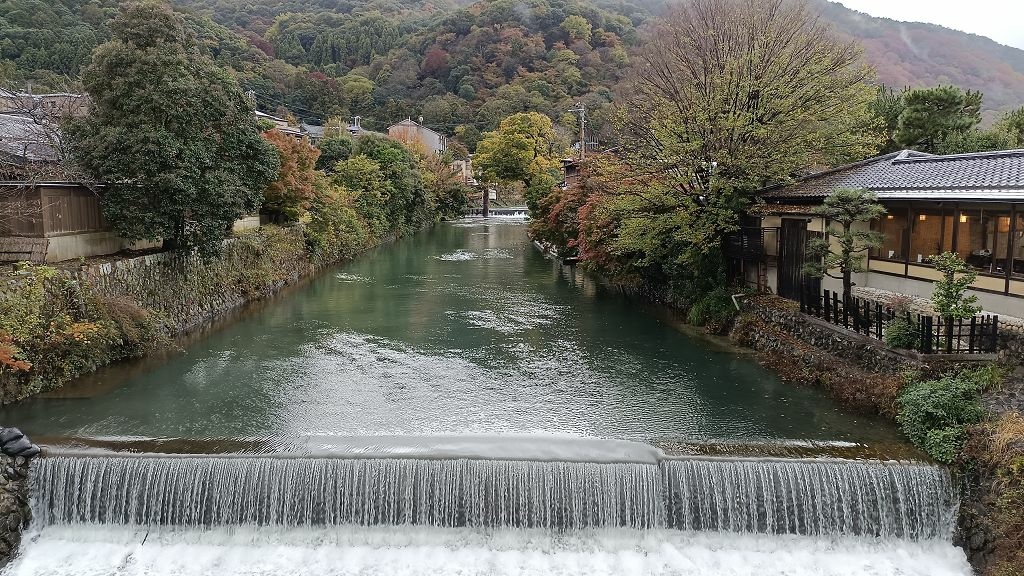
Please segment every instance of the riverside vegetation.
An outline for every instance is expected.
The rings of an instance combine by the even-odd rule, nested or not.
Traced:
[[[735,314],[719,242],[756,203],[756,191],[812,167],[854,162],[895,145],[944,152],[992,149],[1020,141],[1023,113],[1008,113],[990,133],[979,130],[982,94],[952,86],[895,92],[878,88],[857,44],[841,39],[799,3],[694,0],[638,32],[639,19],[622,18],[572,2],[539,2],[527,18],[511,1],[480,2],[443,20],[443,37],[413,34],[405,40],[425,51],[421,60],[399,46],[399,28],[379,14],[350,14],[334,20],[332,34],[318,34],[319,19],[306,15],[280,14],[252,44],[290,64],[267,64],[271,76],[291,78],[289,96],[258,90],[263,101],[291,105],[300,116],[327,121],[368,108],[379,123],[418,109],[480,153],[482,174],[526,190],[534,218],[529,233],[560,254],[578,256],[582,266],[620,285],[685,310],[690,321],[724,333]],[[302,229],[301,258],[309,267],[350,257],[363,248],[410,232],[461,209],[466,197],[441,160],[381,139],[332,137],[312,147],[255,126],[237,79],[257,88],[268,84],[246,61],[253,51],[205,19],[177,14],[160,3],[126,4],[82,76],[99,113],[70,130],[85,168],[96,181],[119,182],[107,217],[127,238],[165,238],[173,248],[231,260],[237,248],[246,266],[224,276],[222,286],[262,293],[279,272],[251,253],[275,254],[271,231],[223,244],[223,232],[237,217],[260,208],[270,220]],[[12,398],[56,386],[98,363],[138,354],[169,322],[160,312],[98,301],[88,286],[46,268],[24,268],[12,273],[20,297],[6,302],[24,322],[0,326],[0,377],[10,384]],[[1019,565],[1021,500],[1020,416],[986,413],[981,398],[998,388],[996,370],[901,378],[873,403],[900,422],[910,438],[937,459],[984,472],[993,487],[993,523],[999,533],[994,574],[1009,574]],[[615,153],[591,156],[575,186],[553,188],[556,162],[576,121],[563,111],[578,98],[592,107],[595,130],[623,143]],[[210,105],[228,121],[212,123],[216,138],[179,109]],[[171,98],[175,70],[191,70],[185,93],[193,107]],[[146,158],[172,176],[147,182],[137,158]],[[128,85],[138,105],[127,112],[111,104]],[[140,191],[144,182],[164,192],[155,206]],[[203,169],[172,162],[180,148]],[[631,85],[612,106],[613,85],[622,79]],[[145,136],[151,131],[170,146],[155,151]],[[763,38],[775,51],[752,46],[748,38]],[[209,159],[231,155],[230,171]],[[218,202],[196,192],[223,191]],[[176,123],[158,121],[169,108]],[[404,95],[400,102],[381,91]]]
[[[107,363],[142,355],[163,344],[169,334],[189,327],[180,316],[183,301],[215,299],[224,307],[260,297],[320,267],[351,258],[367,248],[413,232],[441,219],[459,216],[467,201],[466,192],[446,158],[411,150],[383,137],[336,137],[325,142],[332,163],[317,170],[321,149],[272,130],[264,132],[253,118],[236,82],[196,49],[179,16],[157,3],[128,3],[111,25],[115,38],[100,47],[86,75],[97,110],[86,119],[72,123],[68,132],[77,153],[69,170],[80,171],[95,181],[118,183],[107,186],[102,210],[114,229],[127,239],[163,238],[166,247],[177,250],[171,284],[158,288],[161,298],[111,297],[91,284],[92,278],[65,267],[16,265],[0,277],[0,400],[4,404],[62,385]],[[225,231],[235,219],[258,209],[285,228],[268,227],[225,241]],[[229,120],[212,123],[192,116],[179,98],[201,98],[203,106]],[[182,96],[176,72],[182,68],[196,71]],[[207,305],[209,315],[223,310]],[[180,163],[179,154],[196,161]]]

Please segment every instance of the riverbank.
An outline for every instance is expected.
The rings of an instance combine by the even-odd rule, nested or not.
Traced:
[[[246,304],[262,300],[360,251],[349,249],[326,252],[310,250],[302,226],[264,226],[225,241],[221,255],[211,258],[168,252],[55,266],[15,265],[0,276],[0,405],[9,404],[39,393],[51,391],[107,365],[148,355],[174,346],[172,339],[189,333]]]
[[[906,432],[911,419],[926,426],[922,448],[946,449],[946,460],[963,480],[957,539],[978,574],[998,576],[1019,576],[1024,568],[1024,424],[1024,373],[1018,351],[1023,340],[1018,334],[1002,334],[1002,355],[945,357],[895,351],[876,340],[839,329],[801,314],[795,304],[773,296],[756,296],[744,300],[743,313],[738,316],[730,332],[730,339],[755,351],[759,360],[789,382],[823,388],[844,405],[903,422]],[[998,381],[973,387],[966,380],[997,365],[1004,368],[995,372]],[[914,405],[921,393],[928,397],[929,405]],[[922,391],[916,396],[909,393],[916,386]],[[958,439],[945,438],[954,433]]]
[[[997,576],[1019,576],[1024,562],[1024,424],[1024,370],[1008,368],[1019,362],[1024,337],[1011,328],[1000,333],[1000,354],[965,356],[928,355],[892,350],[879,341],[827,324],[800,313],[798,304],[770,295],[738,295],[743,311],[734,311],[728,321],[703,322],[704,314],[678,308],[667,299],[609,285],[638,299],[638,308],[650,307],[642,302],[658,302],[667,311],[658,314],[685,333],[703,330],[716,342],[724,330],[730,343],[750,351],[761,364],[792,384],[822,389],[844,406],[897,422],[912,417],[926,425],[927,441],[945,450],[944,459],[962,480],[962,497],[956,537],[978,574]],[[997,364],[1008,367],[997,372],[1004,381],[973,385],[973,375]],[[911,395],[901,403],[901,395],[913,387],[923,387],[928,401],[917,406]],[[686,318],[691,326],[679,326],[679,319]],[[967,376],[951,378],[967,369]],[[719,294],[706,300],[724,300]],[[973,415],[961,422],[963,415]]]

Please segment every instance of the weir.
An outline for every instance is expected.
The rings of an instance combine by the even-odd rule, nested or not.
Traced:
[[[597,528],[668,529],[743,533],[872,536],[915,540],[951,538],[956,503],[950,476],[946,469],[924,464],[856,461],[705,458],[661,459],[653,463],[413,458],[330,458],[191,456],[55,455],[34,461],[30,481],[35,528],[74,524],[114,526],[178,526],[203,529],[240,525],[291,527],[394,525],[489,528],[535,528],[563,531]]]

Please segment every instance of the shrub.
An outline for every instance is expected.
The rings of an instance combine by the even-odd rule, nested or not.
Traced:
[[[919,337],[917,326],[903,314],[897,316],[886,325],[884,336],[885,343],[889,346],[894,348],[911,349],[917,349],[919,345]]]
[[[939,379],[916,383],[909,386],[901,393],[897,401],[898,410],[897,419],[903,431],[912,442],[940,462],[951,463],[956,459],[967,437],[967,426],[979,422],[984,415],[980,402],[980,391],[992,385],[998,369],[984,368],[979,370],[965,370]]]
[[[958,254],[951,252],[945,252],[931,257],[933,265],[944,277],[935,283],[932,298],[936,311],[943,317],[962,318],[969,318],[981,310],[976,295],[965,296],[965,292],[977,277],[977,273],[970,268]]]
[[[982,484],[988,492],[986,500],[994,509],[990,517],[991,526],[997,536],[992,554],[993,565],[985,573],[994,576],[1020,576],[1024,561],[1024,417],[1019,413],[1009,412],[1001,415],[997,420],[989,421],[973,429],[968,452],[981,465],[983,473]]]
[[[319,193],[310,212],[310,218],[304,229],[306,243],[312,257],[319,263],[323,263],[354,258],[369,242],[369,233],[366,223],[353,208],[347,205],[345,196],[334,190],[325,190]]]
[[[6,278],[0,293],[0,389],[0,402],[9,401],[54,388],[110,362],[143,354],[165,342],[166,338],[151,313],[131,303],[96,297],[82,284],[50,267],[25,265]]]
[[[737,313],[730,294],[725,288],[717,288],[707,293],[693,304],[687,313],[687,320],[690,324],[707,327],[710,332],[721,333]]]

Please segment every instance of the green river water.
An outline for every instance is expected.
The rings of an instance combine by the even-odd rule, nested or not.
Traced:
[[[470,220],[443,225],[369,253],[241,314],[163,357],[107,369],[75,386],[1,410],[0,421],[44,438],[73,436],[112,439],[239,439],[269,450],[316,446],[338,437],[381,436],[550,434],[653,441],[726,442],[827,441],[877,443],[900,442],[892,425],[843,410],[817,390],[783,383],[748,356],[681,332],[664,313],[597,286],[593,280],[544,258],[529,242],[522,222]]]

